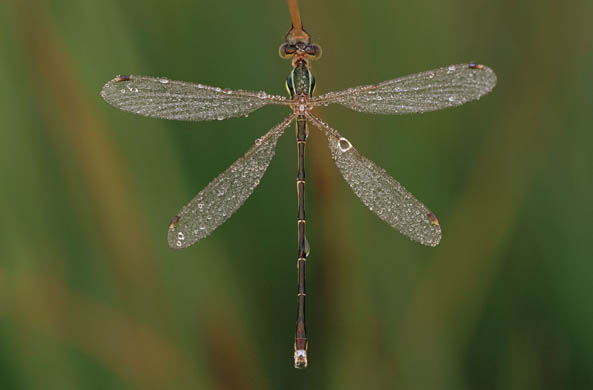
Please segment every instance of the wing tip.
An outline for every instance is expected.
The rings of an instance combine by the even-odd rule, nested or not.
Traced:
[[[174,233],[176,232],[170,230],[167,237],[168,245],[171,249],[183,249],[190,246],[192,243],[178,237],[178,235]]]
[[[168,244],[170,248],[175,249],[181,249],[185,248],[189,246],[193,243],[191,240],[187,240],[184,233],[176,230],[177,223],[180,221],[181,217],[177,214],[171,221],[169,225],[167,237]]]
[[[483,64],[471,61],[473,62],[467,63],[467,68],[474,70],[484,72],[484,81],[486,81],[486,87],[483,92],[482,95],[489,93],[493,89],[497,82],[497,77],[494,71],[489,67]]]
[[[440,224],[436,216],[432,212],[428,211],[426,214],[428,218],[430,223],[431,233],[428,237],[426,237],[419,241],[421,243],[428,246],[435,247],[440,243],[442,236],[442,232]]]
[[[113,89],[115,84],[124,82],[131,81],[133,77],[132,75],[118,75],[106,83],[105,83],[100,92],[100,96],[105,100],[108,101],[109,95],[111,91],[112,87]]]
[[[424,244],[431,247],[435,247],[439,245],[442,237],[442,233],[439,227],[438,232],[438,234],[429,241],[425,243]]]

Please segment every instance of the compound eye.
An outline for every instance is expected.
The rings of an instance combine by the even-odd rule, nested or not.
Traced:
[[[320,58],[322,54],[322,50],[320,46],[315,44],[311,44],[313,45],[308,45],[305,50],[306,53],[312,60],[316,60]]]
[[[289,59],[295,54],[297,50],[295,46],[288,43],[284,43],[280,46],[279,51],[279,56],[284,59]]]

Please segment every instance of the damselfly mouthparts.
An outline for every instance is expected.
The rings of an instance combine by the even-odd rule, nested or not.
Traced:
[[[164,78],[128,75],[115,77],[102,88],[101,95],[107,102],[122,110],[157,118],[194,121],[222,119],[246,115],[266,105],[283,105],[293,110],[287,118],[255,141],[255,145],[203,189],[174,217],[169,226],[168,243],[173,248],[185,248],[207,236],[231,216],[245,201],[259,183],[274,154],[277,141],[291,123],[295,120],[298,162],[297,181],[298,210],[297,223],[298,253],[297,257],[298,291],[297,323],[294,347],[295,368],[307,367],[307,339],[305,325],[305,266],[309,251],[305,230],[305,147],[310,124],[322,131],[327,138],[332,157],[347,182],[362,202],[382,220],[408,237],[424,245],[436,246],[442,237],[439,222],[432,212],[382,169],[360,154],[348,140],[312,113],[313,107],[339,104],[357,111],[382,114],[402,114],[432,111],[460,105],[479,98],[493,89],[497,79],[493,71],[484,65],[473,63],[452,65],[371,85],[357,87],[314,97],[315,79],[311,72],[310,61],[321,57],[321,48],[312,42],[298,18],[293,17],[293,25],[280,48],[281,57],[291,60],[293,68],[286,81],[289,98],[258,92],[225,89]]]

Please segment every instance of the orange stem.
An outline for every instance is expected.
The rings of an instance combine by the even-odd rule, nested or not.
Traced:
[[[297,0],[288,0],[289,10],[291,15],[292,23],[292,28],[289,33],[294,38],[309,38],[308,34],[303,30],[303,27],[298,6]]]

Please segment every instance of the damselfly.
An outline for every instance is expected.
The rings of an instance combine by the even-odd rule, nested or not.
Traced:
[[[460,105],[479,98],[493,89],[496,82],[495,73],[486,66],[474,63],[452,65],[375,84],[314,96],[315,80],[310,68],[310,61],[320,58],[321,47],[311,42],[309,34],[304,31],[299,17],[296,21],[293,14],[293,24],[280,48],[280,57],[291,60],[293,68],[286,81],[289,98],[258,92],[225,89],[169,79],[130,75],[117,77],[105,84],[100,95],[109,103],[122,110],[157,118],[194,121],[222,119],[246,115],[266,105],[283,105],[293,110],[287,118],[255,141],[255,145],[197,194],[171,221],[168,232],[168,243],[173,248],[185,248],[206,237],[231,216],[245,201],[259,183],[274,154],[277,141],[292,122],[296,121],[296,137],[298,158],[297,183],[298,208],[297,225],[298,252],[297,259],[298,280],[297,305],[297,323],[294,346],[295,368],[307,367],[307,339],[305,325],[305,263],[310,251],[305,232],[305,148],[310,122],[327,137],[332,157],[344,178],[362,202],[382,220],[411,239],[424,245],[436,246],[441,238],[441,228],[434,214],[381,168],[360,154],[353,146],[351,142],[312,113],[313,108],[330,104],[339,104],[357,111],[382,114],[402,114],[432,111]]]

